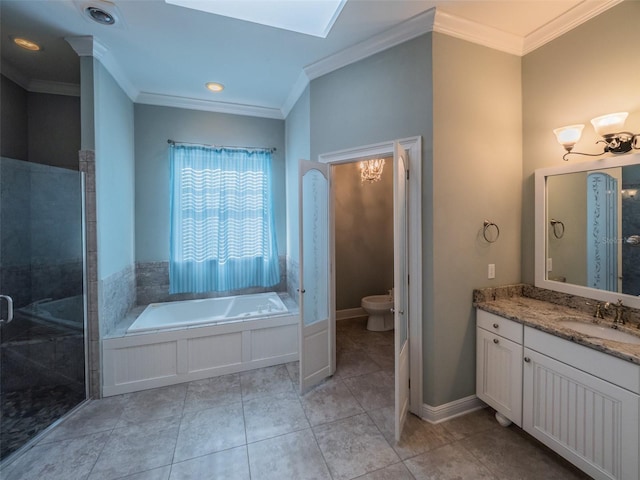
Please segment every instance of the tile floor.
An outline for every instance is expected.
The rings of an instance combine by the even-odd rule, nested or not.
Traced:
[[[93,401],[58,426],[29,451],[10,465],[0,476],[6,480],[29,479],[64,480],[87,479],[173,480],[182,479],[276,479],[280,480],[335,479],[401,480],[406,479],[572,479],[589,478],[515,427],[500,428],[488,408],[434,426],[410,415],[399,443],[393,442],[393,333],[368,332],[362,319],[339,322],[337,340],[337,371],[334,377],[302,396],[296,392],[297,367],[294,363]]]

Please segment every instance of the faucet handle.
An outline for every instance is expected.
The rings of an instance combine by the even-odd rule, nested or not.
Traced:
[[[609,302],[596,302],[595,307],[595,311],[593,315],[594,318],[599,319],[604,319],[603,310],[604,308],[605,312],[609,308],[610,304]],[[588,306],[592,306],[594,305],[588,302],[585,302]]]

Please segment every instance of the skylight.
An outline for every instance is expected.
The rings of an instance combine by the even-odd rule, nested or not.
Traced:
[[[215,14],[282,29],[319,37],[326,38],[347,0],[164,0],[169,4]]]

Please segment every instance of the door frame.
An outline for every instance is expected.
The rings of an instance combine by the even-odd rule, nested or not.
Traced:
[[[410,378],[410,412],[422,417],[423,393],[422,315],[422,205],[421,201],[422,183],[422,136],[417,136],[398,140],[394,140],[321,154],[317,157],[319,162],[334,165],[352,162],[367,158],[394,156],[394,142],[399,143],[408,154],[408,165],[409,173],[407,206],[408,212],[409,274],[409,327],[408,331],[410,354],[409,362]],[[330,195],[329,221],[330,227],[330,268],[331,288],[335,293],[335,212],[333,206],[333,195]],[[335,296],[330,307],[335,311]],[[335,315],[333,315],[331,322],[335,322]],[[394,249],[399,247],[394,244]]]

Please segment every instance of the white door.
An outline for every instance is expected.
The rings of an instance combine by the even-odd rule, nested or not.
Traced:
[[[299,301],[300,313],[299,340],[300,392],[302,393],[335,372],[335,336],[332,318],[330,282],[329,202],[329,165],[321,163],[301,160],[299,164],[299,180],[300,276]]]
[[[620,242],[611,241],[611,239],[620,238],[618,215],[619,192],[617,179],[604,171],[588,173],[587,180],[587,276],[588,287],[612,291],[619,291],[618,258],[618,247],[622,247]]]
[[[394,290],[395,364],[395,438],[399,441],[409,407],[409,376],[408,307],[408,267],[407,202],[408,164],[405,150],[396,142],[394,146]]]

